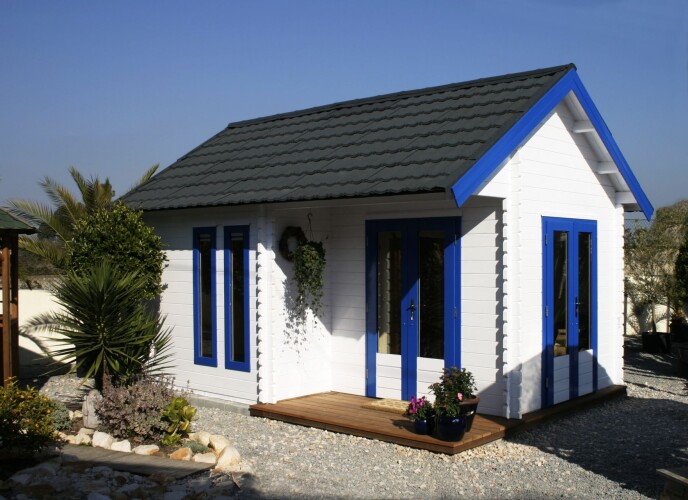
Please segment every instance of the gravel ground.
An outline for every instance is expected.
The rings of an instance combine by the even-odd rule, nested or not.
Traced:
[[[219,409],[200,408],[195,428],[224,435],[232,439],[256,477],[242,488],[240,495],[249,498],[399,498],[420,496],[426,498],[542,498],[546,497],[579,498],[658,498],[664,482],[656,473],[657,468],[688,466],[688,384],[676,376],[671,355],[654,355],[640,352],[638,339],[627,339],[626,344],[626,380],[628,395],[541,425],[507,440],[502,440],[451,457],[361,438],[246,416]],[[53,397],[71,402],[80,399],[85,390],[75,377],[54,377],[41,390]],[[198,475],[178,482],[177,487],[192,486],[193,481],[208,481]]]
[[[196,427],[226,435],[232,439],[257,476],[256,488],[248,497],[358,498],[394,498],[420,496],[427,498],[536,498],[553,497],[576,498],[658,498],[664,482],[656,473],[656,468],[688,466],[688,392],[685,380],[675,376],[670,355],[653,355],[640,352],[635,341],[629,340],[626,350],[626,380],[629,395],[541,425],[531,431],[450,457],[380,442],[206,408],[199,409]]]

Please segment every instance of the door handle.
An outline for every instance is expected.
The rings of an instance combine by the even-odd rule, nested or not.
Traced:
[[[411,299],[410,308],[409,306],[410,314],[410,320],[413,321],[414,319],[414,315],[416,308],[415,304],[413,299]]]

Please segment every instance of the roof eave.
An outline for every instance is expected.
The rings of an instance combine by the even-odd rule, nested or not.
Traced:
[[[510,154],[532,133],[552,110],[571,92],[575,94],[613,160],[646,218],[650,220],[654,210],[646,195],[631,170],[614,139],[574,68],[572,68],[556,83],[481,157],[476,162],[470,170],[451,187],[457,206],[463,205],[495,171]]]

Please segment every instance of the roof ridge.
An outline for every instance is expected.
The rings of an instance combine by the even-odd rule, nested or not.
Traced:
[[[381,102],[411,97],[425,94],[438,93],[457,89],[498,83],[504,81],[509,81],[567,71],[577,68],[574,63],[569,64],[495,76],[436,86],[425,87],[420,89],[401,91],[369,97],[343,101],[292,111],[234,122],[230,122],[225,129],[242,127],[259,123],[273,121],[305,115],[313,114],[346,107],[353,107],[371,103]]]

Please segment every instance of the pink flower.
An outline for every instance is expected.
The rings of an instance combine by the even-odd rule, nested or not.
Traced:
[[[462,401],[463,399],[463,394],[461,393],[457,393],[457,397],[459,401]]]

